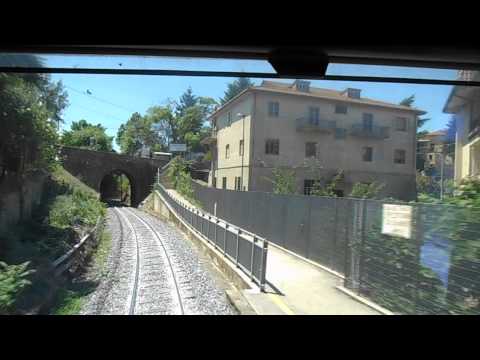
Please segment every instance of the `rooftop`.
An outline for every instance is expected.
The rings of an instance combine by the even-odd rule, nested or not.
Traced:
[[[293,95],[327,99],[358,104],[362,104],[389,108],[414,112],[418,115],[424,115],[426,112],[413,107],[410,107],[363,97],[359,95],[361,90],[357,89],[346,89],[341,91],[314,87],[308,85],[308,90],[299,90],[297,86],[295,86],[298,82],[289,83],[273,81],[268,81],[264,80],[260,86],[253,86],[243,91],[214,112],[212,116],[235,101],[249,91],[260,91],[280,93]],[[353,90],[357,92],[357,97],[349,97],[350,90]]]

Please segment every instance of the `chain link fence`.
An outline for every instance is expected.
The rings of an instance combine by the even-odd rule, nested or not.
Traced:
[[[195,197],[205,210],[287,249],[345,276],[344,286],[398,314],[480,314],[480,209],[464,208],[456,206],[413,203],[399,203],[371,200],[293,195],[281,195],[259,192],[245,192],[208,188],[193,182]]]

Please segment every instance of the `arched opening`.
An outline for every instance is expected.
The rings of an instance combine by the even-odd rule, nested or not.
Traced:
[[[135,202],[134,195],[133,182],[131,181],[131,177],[121,170],[114,170],[104,176],[100,184],[100,192],[101,200],[112,206],[132,206]]]

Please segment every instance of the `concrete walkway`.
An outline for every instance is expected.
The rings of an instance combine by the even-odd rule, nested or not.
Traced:
[[[267,295],[285,314],[314,315],[376,315],[380,313],[343,293],[335,288],[343,283],[342,279],[285,251],[270,245],[268,254],[267,267],[267,279],[270,284]]]
[[[343,284],[343,279],[288,252],[278,247],[270,245],[268,250],[267,267],[267,279],[268,285],[265,293],[254,291],[244,291],[243,294],[246,300],[257,314],[266,315],[380,315],[381,313],[335,288]],[[168,189],[169,194],[188,203],[183,197],[174,190]]]

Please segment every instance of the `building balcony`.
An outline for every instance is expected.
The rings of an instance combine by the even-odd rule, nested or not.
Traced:
[[[217,133],[216,131],[212,131],[210,135],[207,137],[206,137],[200,141],[201,144],[206,145],[215,144],[217,141]]]
[[[368,127],[364,127],[363,124],[354,124],[351,128],[350,135],[365,138],[381,139],[385,139],[389,137],[389,127],[374,126]]]
[[[473,81],[478,73],[478,71],[470,70],[459,70],[457,74],[457,80],[466,81]]]
[[[296,127],[297,131],[314,132],[319,132],[328,133],[333,132],[336,126],[336,121],[330,121],[321,119],[315,120],[303,117],[296,119]]]

